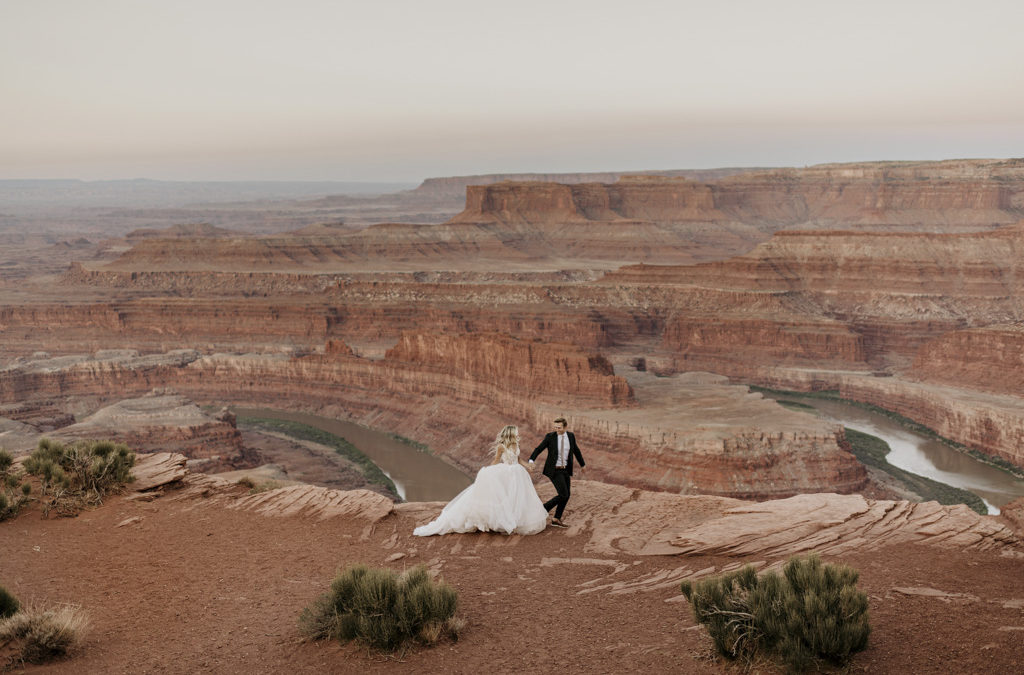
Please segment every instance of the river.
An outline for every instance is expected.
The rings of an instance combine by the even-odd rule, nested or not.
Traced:
[[[1024,481],[951,448],[938,440],[911,431],[886,416],[846,402],[783,394],[772,394],[771,398],[797,401],[814,407],[824,419],[883,439],[892,449],[886,458],[893,466],[975,493],[985,501],[990,513],[997,514],[1000,507],[1024,494]],[[448,501],[471,483],[473,479],[438,457],[396,439],[388,434],[345,421],[303,413],[271,409],[238,407],[234,410],[241,416],[262,417],[301,423],[344,438],[367,456],[393,481],[400,496],[407,501]]]
[[[342,437],[361,451],[392,480],[400,497],[408,501],[448,501],[471,483],[473,479],[440,458],[382,432],[367,428],[351,422],[302,413],[262,408],[232,407],[239,417],[258,417],[296,422]]]
[[[881,438],[890,446],[891,452],[885,457],[889,463],[904,470],[956,487],[973,492],[984,500],[991,514],[998,514],[1000,507],[1024,495],[1024,482],[1008,473],[956,450],[938,440],[911,431],[884,415],[846,402],[783,394],[773,394],[769,397],[779,400],[793,400],[814,407],[823,418],[849,428]]]

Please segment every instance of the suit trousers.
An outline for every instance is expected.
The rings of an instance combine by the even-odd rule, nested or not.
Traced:
[[[569,473],[566,469],[555,469],[553,473],[549,478],[557,491],[557,495],[543,504],[546,511],[550,511],[553,507],[557,506],[554,517],[560,520],[570,497],[571,489],[571,477]]]

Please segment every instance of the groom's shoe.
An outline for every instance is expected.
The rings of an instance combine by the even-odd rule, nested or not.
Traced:
[[[563,528],[567,528],[568,526],[559,519],[557,518],[553,518],[551,522],[551,525],[555,527]]]

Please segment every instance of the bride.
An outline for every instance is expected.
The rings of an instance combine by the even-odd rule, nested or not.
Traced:
[[[474,482],[449,502],[435,520],[414,530],[414,535],[425,536],[454,532],[491,531],[529,535],[541,532],[546,526],[547,514],[536,492],[529,474],[519,457],[519,434],[516,426],[508,425],[499,432],[492,446],[494,457],[493,463],[480,469]]]

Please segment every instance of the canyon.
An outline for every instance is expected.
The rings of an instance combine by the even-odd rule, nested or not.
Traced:
[[[442,223],[391,222],[364,227],[309,225],[292,232],[238,235],[212,226],[141,230],[54,275],[6,279],[0,289],[1,405],[44,401],[71,416],[61,397],[97,397],[102,390],[138,397],[164,387],[207,404],[249,403],[331,414],[408,436],[470,471],[480,464],[491,430],[514,421],[529,435],[542,434],[550,417],[565,413],[597,459],[595,472],[602,480],[677,492],[761,499],[824,490],[866,490],[867,476],[848,452],[842,430],[760,400],[744,383],[802,391],[829,390],[900,413],[981,454],[1023,468],[1024,408],[1020,397],[1024,216],[1024,160],[959,160],[943,162],[898,162],[672,175],[577,176],[558,183],[504,176],[426,183],[415,192],[438,199],[465,186],[465,208]],[[112,349],[136,353],[113,360],[102,355]]]
[[[721,377],[694,374],[663,378],[637,373],[631,377],[636,386],[613,374],[608,361],[570,346],[523,342],[502,336],[466,336],[454,339],[435,335],[407,335],[380,360],[361,358],[336,347],[303,356],[250,354],[201,356],[197,351],[140,356],[130,351],[26,361],[0,372],[0,402],[32,399],[76,401],[144,394],[154,388],[170,388],[199,401],[265,405],[342,417],[370,426],[387,429],[425,443],[469,473],[488,461],[487,450],[494,431],[510,420],[520,423],[524,437],[540,439],[552,418],[564,412],[566,397],[575,402],[567,414],[576,432],[586,438],[592,475],[621,484],[680,492],[701,492],[734,497],[784,496],[827,489],[851,492],[865,486],[865,470],[843,448],[843,429],[779,407],[742,387],[729,386]],[[718,410],[717,420],[707,420],[705,410],[710,403]],[[223,459],[237,466],[245,459],[236,452]],[[191,459],[203,459],[211,449],[195,455],[182,448]],[[540,366],[532,373],[525,365]]]
[[[124,442],[140,453],[133,484],[76,518],[43,518],[37,501],[0,527],[5,586],[20,597],[82,603],[102,636],[76,657],[47,667],[56,672],[143,670],[329,670],[444,672],[551,670],[550,633],[570,626],[565,670],[706,672],[720,669],[678,589],[680,582],[740,568],[778,569],[787,556],[810,551],[857,568],[871,607],[872,639],[851,667],[898,672],[1007,672],[1021,662],[1021,598],[1013,597],[1024,556],[1024,497],[982,516],[963,505],[909,502],[858,460],[842,425],[766,397],[751,385],[842,397],[893,412],[1006,469],[1024,471],[1024,159],[826,165],[802,168],[556,175],[499,175],[428,180],[415,190],[381,195],[291,195],[288,201],[88,211],[86,231],[0,231],[0,445],[22,459],[43,436],[66,442],[101,437]],[[517,424],[528,453],[559,415],[567,417],[588,464],[574,480],[566,527],[527,537],[483,533],[419,538],[411,530],[437,516],[442,502],[404,502],[331,447],[253,423],[260,411],[317,415],[387,432],[408,448],[471,475],[490,460],[489,445],[502,425]],[[356,648],[298,642],[294,619],[351,562],[402,569],[421,564],[456,586],[468,629],[457,643],[386,661]],[[513,651],[493,634],[512,624],[519,635]],[[538,495],[548,499],[554,488],[535,472]]]

